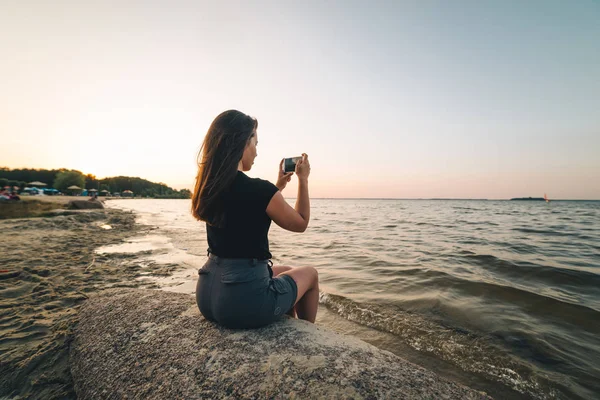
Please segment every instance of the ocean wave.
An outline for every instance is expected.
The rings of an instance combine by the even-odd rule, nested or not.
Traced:
[[[512,230],[517,232],[535,234],[547,236],[573,237],[579,238],[585,240],[592,239],[590,236],[584,235],[574,232],[567,232],[558,230],[548,229],[537,229],[520,227],[512,228]]]
[[[450,287],[461,296],[470,296],[474,298],[483,298],[492,303],[501,302],[505,305],[512,305],[526,311],[531,317],[537,316],[549,320],[556,320],[576,326],[581,330],[589,330],[600,335],[600,325],[594,321],[600,320],[600,311],[586,305],[579,304],[569,295],[565,295],[551,288],[537,289],[531,287],[502,285],[496,281],[492,282],[459,279],[450,275],[447,280],[439,284],[444,287]],[[437,287],[437,282],[430,282],[431,287]]]
[[[474,225],[494,226],[499,226],[499,224],[489,221],[477,221],[461,220],[457,220],[455,221],[457,224]]]
[[[455,228],[455,226],[441,224],[437,224],[428,222],[417,222],[413,224],[416,226],[430,226],[436,228]]]
[[[464,329],[456,329],[438,324],[419,315],[404,311],[371,304],[358,303],[342,296],[321,292],[320,303],[343,318],[374,329],[392,334],[416,350],[434,355],[463,369],[501,383],[534,399],[555,398],[561,395],[544,377],[537,375],[531,366],[509,354],[500,347],[477,335]]]
[[[468,264],[476,264],[488,270],[511,279],[526,280],[533,280],[538,284],[542,282],[553,285],[567,286],[573,288],[586,288],[595,289],[600,287],[600,274],[585,271],[581,269],[571,269],[545,265],[523,261],[517,263],[502,259],[490,254],[465,254],[458,257]],[[531,245],[522,244],[520,248],[525,248]],[[514,245],[509,248],[515,248]]]
[[[347,247],[347,245],[346,244],[335,241],[332,241],[327,244],[328,245],[322,246],[322,249],[326,249],[329,250],[334,249]]]

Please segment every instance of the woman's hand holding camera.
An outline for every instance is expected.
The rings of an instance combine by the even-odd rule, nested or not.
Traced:
[[[284,159],[282,159],[279,166],[278,178],[277,180],[276,187],[281,191],[285,188],[288,182],[290,182],[293,172],[284,173],[283,169]]]
[[[308,159],[308,155],[305,153],[302,154],[302,159],[300,160],[296,163],[295,172],[298,177],[299,181],[307,181],[310,174],[310,164]]]
[[[307,182],[308,178],[310,174],[310,164],[308,160],[308,155],[304,152],[301,159],[296,162],[295,172],[298,177],[299,181]],[[282,159],[279,166],[278,178],[277,181],[276,186],[281,192],[287,185],[287,183],[291,181],[291,178],[294,172],[285,173],[283,167],[284,163],[284,159]]]

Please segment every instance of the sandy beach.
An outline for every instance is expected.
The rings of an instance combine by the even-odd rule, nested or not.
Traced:
[[[155,287],[155,283],[136,280],[139,276],[168,273],[163,268],[150,265],[140,265],[134,262],[131,254],[94,254],[94,248],[119,243],[131,236],[152,228],[135,223],[135,215],[117,209],[67,211],[63,214],[50,217],[0,219],[2,262],[0,266],[0,364],[0,397],[41,399],[58,398],[75,398],[68,362],[68,347],[69,335],[77,319],[78,308],[90,293],[116,287]],[[72,197],[27,197],[17,206],[27,210],[33,215],[41,215],[55,208],[63,208]],[[1,204],[2,211],[11,205]]]

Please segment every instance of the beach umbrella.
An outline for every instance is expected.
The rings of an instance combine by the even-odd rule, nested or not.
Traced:
[[[100,193],[109,193],[109,191],[107,190],[104,190],[100,191]]]
[[[34,186],[46,186],[48,185],[44,183],[39,181],[36,181],[28,183],[29,185]]]
[[[90,189],[87,191],[92,192],[97,192],[97,190],[95,189]]]
[[[78,186],[74,185],[70,186],[66,189],[70,191],[71,195],[78,195],[80,194],[75,194],[76,190],[78,192],[82,190],[83,189]],[[84,195],[83,191],[82,193],[81,191],[80,195]]]

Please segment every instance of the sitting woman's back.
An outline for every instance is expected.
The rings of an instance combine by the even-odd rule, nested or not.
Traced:
[[[222,257],[233,258],[247,258],[268,259],[272,257],[269,251],[268,232],[272,221],[266,213],[267,206],[274,194],[278,192],[278,188],[268,181],[256,178],[250,178],[241,171],[237,171],[236,176],[230,188],[223,196],[224,211],[227,218],[223,227],[207,225],[208,246],[211,252]]]

